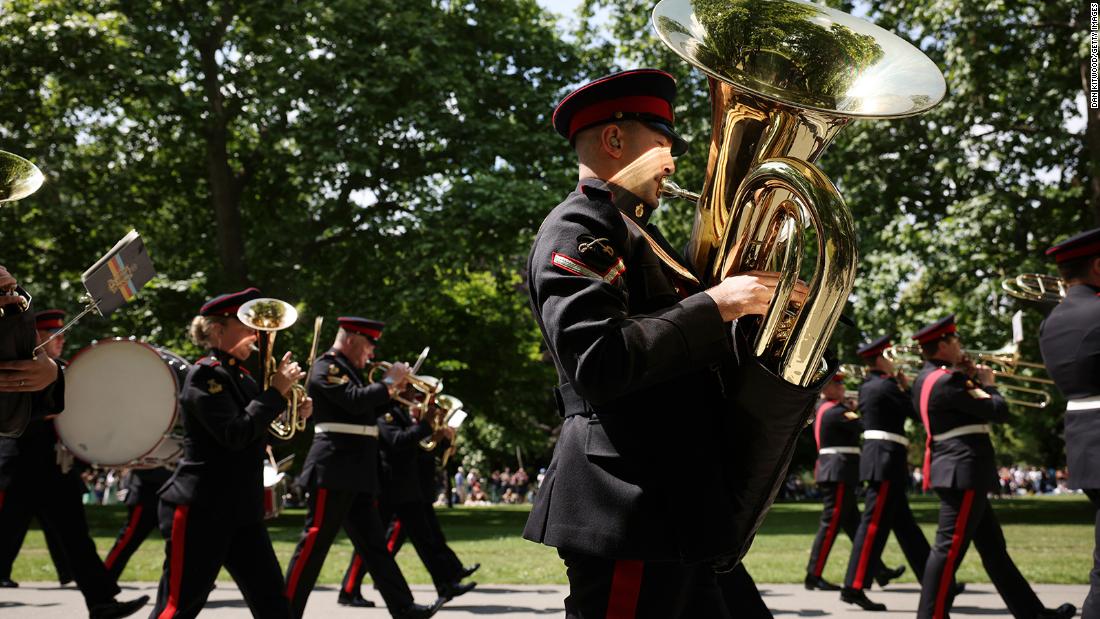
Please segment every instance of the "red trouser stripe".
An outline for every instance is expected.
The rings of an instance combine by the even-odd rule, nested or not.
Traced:
[[[870,556],[878,533],[882,513],[886,504],[890,481],[881,481],[870,523],[862,541],[862,546],[853,585],[857,589],[862,589]]]
[[[131,541],[141,517],[143,509],[143,505],[139,504],[131,511],[131,516],[126,528],[104,562],[105,567],[110,570],[118,558],[122,551]]]
[[[170,573],[168,599],[165,607],[157,619],[171,619],[176,613],[179,605],[184,567],[184,557],[186,524],[189,507],[188,505],[178,505],[174,513],[171,536],[171,557],[169,569]]]
[[[357,552],[353,558],[351,566],[346,577],[346,581],[344,590],[346,594],[350,595],[355,591],[357,581],[358,583],[359,572],[362,568],[362,558]]]
[[[390,537],[387,542],[387,552],[392,555],[395,553],[396,544],[400,534],[401,528],[401,521],[395,518]]]
[[[617,560],[615,565],[609,597],[606,619],[634,619],[636,612],[641,586],[644,562],[639,560]]]
[[[319,488],[315,504],[315,512],[312,526],[307,530],[305,538],[302,543],[302,548],[301,552],[295,561],[287,584],[286,595],[288,599],[293,601],[299,578],[304,567],[307,563],[316,539],[322,526],[327,495],[326,488]]]
[[[839,522],[843,507],[843,498],[845,487],[844,482],[837,483],[835,507],[816,561],[814,571],[814,576],[820,577],[824,569],[827,558],[839,527]]]
[[[3,507],[4,499],[5,495],[5,491],[0,490],[0,509],[4,508]]]
[[[970,511],[972,506],[975,490],[970,489],[965,491],[962,503],[956,522],[951,544],[937,590],[934,610],[933,619],[943,619],[946,615],[946,605],[947,595],[951,588],[958,560],[961,553]]]

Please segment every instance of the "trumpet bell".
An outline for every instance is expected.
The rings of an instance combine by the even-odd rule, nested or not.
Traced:
[[[438,405],[450,414],[463,408],[463,404],[461,400],[456,397],[446,394],[438,394],[435,400]]]
[[[291,326],[296,322],[299,315],[295,307],[284,301],[272,298],[259,298],[245,303],[238,309],[237,318],[244,324],[250,328],[258,330],[271,332],[285,329]]]
[[[19,200],[32,194],[39,189],[44,181],[44,176],[39,169],[31,162],[17,155],[4,151],[0,151],[0,203]]]

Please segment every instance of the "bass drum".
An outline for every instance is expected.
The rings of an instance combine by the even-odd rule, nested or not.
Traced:
[[[78,352],[65,373],[65,411],[54,420],[60,441],[78,458],[94,466],[105,468],[118,467],[153,468],[172,465],[182,454],[182,443],[176,431],[178,416],[178,396],[190,366],[181,356],[132,339],[115,338],[94,343]]]

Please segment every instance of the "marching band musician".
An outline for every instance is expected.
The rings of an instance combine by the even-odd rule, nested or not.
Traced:
[[[238,309],[245,302],[261,297],[257,288],[220,295],[205,303],[191,324],[191,338],[209,352],[190,369],[180,396],[184,434],[184,454],[173,474],[160,491],[160,527],[166,541],[166,558],[152,618],[197,617],[223,565],[237,584],[254,616],[268,618],[291,617],[290,605],[284,594],[282,573],[263,520],[263,464],[269,425],[286,407],[293,384],[306,375],[287,352],[271,377],[271,386],[264,391],[241,365],[250,355],[258,334],[235,317]],[[310,415],[313,403],[307,398],[300,411],[303,418]]]
[[[395,511],[389,500],[390,492],[383,490],[381,504],[383,522],[388,522],[386,537],[386,549],[393,557],[398,553],[406,538],[412,538],[414,548],[431,575],[438,593],[443,597],[452,598],[473,588],[476,583],[464,585],[460,581],[470,576],[480,568],[480,563],[464,566],[449,546],[433,506],[434,500],[438,493],[438,483],[436,472],[435,452],[446,451],[449,442],[454,440],[454,430],[447,428],[446,434],[438,440],[434,452],[415,448],[416,458],[415,467],[419,483],[418,500]],[[343,605],[366,605],[360,592],[364,573],[365,558],[360,553],[354,553],[342,581],[338,602]],[[379,424],[382,437],[383,455],[384,489],[396,485],[386,468],[392,470],[390,450],[396,435],[402,430],[388,428],[391,424],[385,421]],[[401,520],[400,511],[411,509],[418,511],[411,520]],[[392,494],[399,497],[407,493],[399,489]]]
[[[702,502],[723,500],[700,489],[687,503],[670,470],[697,466],[721,471],[715,434],[679,437],[668,415],[679,413],[694,427],[720,427],[725,403],[716,365],[734,361],[731,325],[740,316],[765,314],[778,280],[777,274],[751,273],[728,278],[708,291],[682,274],[691,272],[648,219],[658,205],[661,181],[675,170],[674,160],[688,145],[672,130],[676,80],[662,70],[642,69],[618,73],[590,82],[565,97],[554,112],[553,127],[572,144],[578,159],[579,187],[545,217],[528,258],[528,281],[532,307],[560,379],[555,394],[564,421],[558,443],[524,532],[525,539],[556,547],[566,566],[570,591],[565,603],[567,617],[681,617],[689,602],[713,604],[691,616],[727,616],[710,562],[705,558],[687,562],[684,555],[699,556],[703,542],[715,549],[712,533],[734,516],[728,506],[712,510]],[[805,287],[796,288],[795,301],[804,299]]]
[[[54,534],[93,619],[126,617],[140,610],[150,598],[144,595],[128,602],[119,602],[114,599],[120,590],[115,579],[106,569],[97,552],[89,531],[81,497],[85,489],[77,470],[60,465],[57,440],[52,421],[53,416],[60,411],[58,407],[33,412],[31,420],[21,436],[7,444],[11,449],[2,467],[11,471],[10,484],[4,492],[0,492],[0,529],[5,535],[11,530],[9,517],[17,517],[20,510],[31,510],[42,523],[44,531],[48,529]],[[47,310],[36,315],[38,343],[42,343],[61,327],[64,313],[59,310]],[[47,344],[41,356],[50,356],[59,368],[66,364],[60,357],[64,342],[63,336],[58,336]],[[62,380],[57,380],[57,386],[62,388]]]
[[[866,365],[866,373],[859,389],[859,409],[864,429],[860,463],[860,480],[867,482],[866,503],[853,543],[841,599],[867,610],[885,609],[884,605],[869,601],[864,591],[869,588],[873,579],[882,586],[905,570],[903,565],[894,575],[872,569],[880,560],[889,535],[892,530],[918,581],[922,578],[930,550],[929,544],[917,523],[909,506],[907,495],[909,473],[907,459],[909,442],[905,434],[905,419],[910,418],[920,422],[912,406],[908,380],[883,353],[891,344],[889,335],[861,346],[856,352]]]
[[[0,588],[13,588],[19,585],[10,578],[13,564],[21,548],[34,514],[30,502],[17,496],[13,498],[4,497],[5,492],[19,468],[19,440],[11,437],[0,437]],[[50,557],[54,565],[61,585],[69,584],[73,579],[68,560],[54,531],[39,519]],[[37,341],[42,342],[61,328],[65,312],[59,310],[45,310],[35,314]],[[45,346],[44,352],[63,367],[68,364],[60,358],[64,347],[64,335],[58,335]]]
[[[30,359],[0,361],[0,393],[25,393],[34,394],[30,405],[35,414],[52,414],[60,412],[64,406],[64,387],[62,369],[49,355],[37,355]],[[17,281],[4,267],[0,265],[0,352],[7,354],[17,352],[23,345],[32,346],[35,338],[33,324],[28,324],[27,320],[34,320],[27,314],[34,309],[33,301],[23,309],[24,298],[19,294]],[[27,420],[15,401],[5,397],[0,399],[0,432],[16,436],[23,431]]]
[[[842,530],[851,538],[855,537],[860,517],[855,497],[855,489],[858,484],[860,464],[859,440],[863,425],[851,402],[845,399],[844,373],[836,373],[821,392],[821,399],[816,409],[813,430],[818,456],[815,467],[815,479],[823,494],[823,509],[818,529],[811,548],[804,585],[807,590],[837,591],[841,588],[823,579],[823,572],[837,534]],[[864,600],[870,610],[884,610],[885,606]],[[896,570],[888,574],[891,579],[901,572]],[[881,568],[877,561],[873,564],[876,571]]]
[[[304,530],[287,569],[286,596],[290,601],[295,617],[301,617],[328,551],[339,529],[343,526],[359,554],[365,555],[370,573],[392,616],[398,619],[431,617],[443,603],[442,598],[430,606],[416,604],[404,576],[385,548],[383,523],[378,513],[378,418],[406,383],[409,369],[405,363],[394,363],[379,383],[366,384],[360,372],[373,357],[376,344],[382,333],[385,323],[360,317],[340,317],[338,321],[340,328],[332,347],[314,362],[307,387],[317,403],[313,442],[300,478],[310,494]]]
[[[1042,356],[1049,374],[1064,397],[1068,400],[1065,418],[1065,435],[1070,487],[1083,489],[1096,508],[1094,563],[1090,575],[1090,590],[1082,610],[1084,619],[1100,619],[1100,464],[1096,454],[1100,453],[1100,227],[1074,236],[1048,249],[1046,253],[1056,261],[1058,269],[1068,288],[1065,299],[1053,309],[1040,328],[1040,344]]]
[[[1068,618],[1076,615],[1076,608],[1067,602],[1056,609],[1046,609],[1007,552],[1004,535],[987,497],[996,479],[994,450],[989,435],[992,422],[1003,422],[1009,418],[1008,406],[996,387],[992,370],[985,366],[972,366],[963,352],[954,319],[951,315],[918,331],[912,338],[920,344],[925,363],[913,386],[912,398],[927,433],[923,477],[925,489],[933,488],[940,498],[938,531],[923,575],[918,617],[925,619],[942,619],[948,616],[954,597],[954,576],[972,539],[988,574],[1012,615],[1018,619]]]

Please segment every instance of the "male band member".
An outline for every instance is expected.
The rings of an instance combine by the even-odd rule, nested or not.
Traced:
[[[565,601],[567,617],[681,617],[690,597],[709,590],[714,606],[695,616],[728,616],[705,555],[696,563],[683,562],[718,546],[714,536],[728,532],[733,511],[713,489],[724,482],[708,477],[706,486],[684,488],[682,470],[722,471],[718,432],[683,435],[671,418],[691,419],[683,427],[721,427],[724,408],[715,364],[732,362],[731,323],[742,316],[765,314],[777,282],[776,274],[750,273],[729,278],[705,291],[648,219],[657,206],[661,181],[676,169],[672,158],[685,152],[686,143],[672,131],[675,80],[662,70],[638,69],[598,79],[565,96],[553,114],[554,128],[573,145],[579,162],[579,187],[545,217],[528,259],[528,282],[532,307],[560,379],[555,393],[564,421],[558,443],[524,532],[524,538],[556,547],[566,566],[571,591]]]
[[[919,422],[911,401],[908,378],[894,367],[893,363],[882,354],[891,345],[890,336],[885,336],[858,348],[857,353],[866,366],[866,373],[859,389],[859,409],[864,427],[860,466],[860,479],[867,482],[866,506],[855,535],[841,599],[869,610],[885,610],[885,606],[870,601],[864,592],[875,578],[882,587],[887,583],[872,568],[880,559],[890,532],[894,533],[918,581],[922,578],[930,547],[911,511],[906,493],[908,488],[907,439],[905,433],[905,420],[910,417]]]
[[[45,529],[51,530],[59,542],[73,576],[84,598],[91,618],[124,617],[139,611],[148,602],[148,595],[126,602],[118,602],[113,599],[120,591],[115,580],[108,572],[101,561],[89,532],[81,497],[85,488],[76,469],[64,470],[58,463],[57,440],[51,418],[60,410],[53,408],[49,412],[35,411],[24,432],[13,444],[16,454],[9,464],[14,474],[0,504],[0,526],[7,526],[8,512],[29,509],[39,519]],[[62,312],[51,312],[40,316],[39,343],[43,342],[60,324]],[[59,335],[39,355],[53,355],[55,363],[62,368],[64,364],[60,357],[63,340]]]
[[[852,404],[845,399],[844,374],[837,373],[821,392],[821,400],[816,409],[813,430],[818,453],[815,469],[815,479],[822,493],[823,509],[819,527],[812,546],[804,582],[805,588],[835,591],[841,588],[823,579],[823,572],[837,534],[842,531],[854,539],[860,518],[855,496],[855,489],[858,484],[860,458],[859,438],[863,428],[859,415],[852,410]],[[901,568],[887,573],[891,579],[901,574]],[[880,568],[877,559],[873,565],[877,572]],[[873,610],[882,610],[877,605],[870,603]]]
[[[32,410],[41,415],[56,413],[63,409],[63,391],[62,369],[46,354],[35,355],[33,359],[18,359],[17,355],[28,354],[36,344],[34,317],[34,305],[28,294],[19,287],[17,281],[4,267],[0,265],[0,354],[4,358],[17,360],[0,361],[0,433],[11,436],[18,436],[25,428]]]
[[[1083,489],[1096,508],[1096,539],[1093,568],[1090,573],[1090,590],[1082,610],[1084,619],[1100,619],[1100,461],[1097,456],[1100,452],[1100,227],[1074,236],[1048,249],[1046,253],[1057,262],[1058,270],[1068,286],[1066,298],[1052,311],[1040,328],[1040,347],[1046,367],[1059,390],[1068,401],[1065,419],[1065,435],[1070,487]]]
[[[416,468],[419,480],[419,501],[414,505],[426,525],[426,530],[411,533],[418,528],[415,522],[411,526],[398,515],[389,516],[389,491],[384,491],[382,497],[383,521],[389,521],[386,537],[386,549],[392,555],[396,557],[406,538],[412,536],[415,549],[425,566],[432,565],[428,569],[441,595],[441,584],[452,593],[459,594],[459,587],[474,587],[457,583],[471,575],[480,568],[480,563],[464,566],[449,546],[433,506],[434,500],[438,493],[438,485],[434,452],[421,449],[416,449]],[[355,553],[344,576],[337,602],[343,605],[365,605],[360,591],[364,573],[365,560],[359,553]],[[438,441],[435,452],[446,451],[449,439],[445,436]],[[386,480],[384,486],[392,485],[392,481]],[[383,437],[390,433],[383,430]],[[391,460],[387,454],[386,463]]]
[[[991,422],[1002,422],[1009,418],[1008,406],[996,388],[993,373],[988,367],[970,365],[962,349],[954,319],[953,314],[922,329],[911,337],[920,344],[925,363],[913,386],[912,399],[921,416],[927,434],[923,475],[925,489],[932,487],[941,498],[937,535],[923,575],[918,617],[940,619],[948,616],[954,597],[952,583],[972,539],[981,557],[983,566],[1014,617],[1018,619],[1067,618],[1076,615],[1076,607],[1066,603],[1055,609],[1046,609],[1007,553],[1004,536],[987,497],[995,481],[995,455],[989,435]]]
[[[158,525],[159,496],[157,491],[170,479],[172,471],[164,467],[149,469],[135,469],[130,471],[127,486],[126,504],[128,511],[128,517],[104,563],[110,573],[117,579],[134,553],[148,536]]]
[[[19,442],[16,438],[0,437],[0,577],[0,588],[11,588],[19,585],[10,578],[13,564],[21,548],[34,514],[30,503],[9,499],[5,501],[4,494],[19,469]],[[49,553],[56,570],[60,584],[65,585],[73,580],[68,560],[54,531],[39,520]],[[43,341],[60,329],[63,323],[64,312],[60,310],[47,310],[35,313],[35,323],[38,341]],[[63,367],[67,365],[61,358],[64,345],[64,335],[59,335],[46,345],[43,351],[52,358],[58,359],[57,363]]]
[[[286,618],[291,616],[281,570],[264,523],[263,463],[266,459],[265,447],[271,422],[287,407],[292,386],[306,374],[285,354],[270,379],[270,387],[263,390],[241,365],[250,355],[258,334],[235,317],[240,305],[261,296],[256,288],[216,296],[204,304],[190,326],[193,342],[209,351],[189,371],[180,396],[184,434],[184,454],[169,481],[160,489],[159,523],[166,542],[166,558],[152,618],[167,619],[198,616],[223,565],[236,582],[255,617]],[[308,418],[312,403],[307,397],[299,413]]]
[[[372,576],[393,618],[431,617],[444,602],[438,599],[432,607],[415,604],[407,583],[393,559],[385,550],[383,525],[376,505],[379,489],[377,468],[378,450],[378,417],[406,382],[409,369],[405,363],[394,363],[379,383],[366,384],[360,372],[373,357],[376,344],[382,333],[384,323],[359,317],[342,317],[337,320],[340,327],[333,345],[313,364],[308,384],[309,393],[316,399],[317,412],[314,439],[301,475],[302,484],[310,491],[304,531],[287,569],[286,593],[296,617],[301,617],[327,553],[339,529],[343,527],[359,553],[365,555]]]

